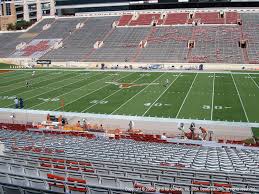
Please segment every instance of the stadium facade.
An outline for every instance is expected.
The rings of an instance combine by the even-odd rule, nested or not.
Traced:
[[[28,21],[36,21],[40,20],[43,16],[51,16],[55,15],[55,4],[54,0],[4,0],[0,1],[1,6],[0,23],[0,29],[2,30],[6,30],[8,25],[8,24],[23,20]]]

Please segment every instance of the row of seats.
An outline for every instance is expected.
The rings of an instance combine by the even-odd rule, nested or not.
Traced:
[[[153,189],[159,185],[163,185],[167,188],[174,186],[189,189],[200,184],[202,188],[207,189],[208,185],[215,186],[215,183],[220,185],[242,188],[258,188],[257,180],[258,178],[257,168],[258,164],[258,151],[251,149],[245,149],[239,150],[231,149],[208,148],[212,151],[217,150],[220,161],[217,161],[223,166],[228,165],[227,155],[222,155],[224,150],[228,150],[229,157],[232,161],[232,165],[240,167],[245,164],[250,170],[249,176],[243,168],[240,172],[222,168],[221,171],[213,170],[208,175],[208,170],[204,170],[196,165],[189,166],[182,162],[176,160],[182,157],[180,153],[187,149],[189,154],[183,156],[188,160],[194,156],[196,156],[195,164],[203,165],[207,163],[216,164],[211,162],[217,158],[211,157],[216,153],[210,152],[205,155],[208,161],[202,160],[201,153],[194,151],[206,149],[207,148],[190,146],[140,142],[135,142],[131,140],[111,140],[99,139],[91,140],[80,137],[76,137],[57,135],[53,144],[53,134],[47,134],[43,135],[26,131],[19,131],[1,130],[0,134],[7,149],[6,155],[1,158],[1,170],[12,175],[12,172],[16,172],[22,176],[32,175],[37,178],[44,178],[46,188],[54,189],[65,189],[69,190],[70,183],[67,179],[80,181],[85,179],[87,187],[83,186],[88,192],[89,185],[102,186],[105,184],[109,185],[113,185],[115,189],[121,189],[123,180],[127,182],[127,187],[138,187],[145,190],[149,188]],[[61,149],[65,151],[60,152],[35,152],[35,149],[13,149],[14,144],[18,147],[28,147],[31,145],[45,147],[49,149]],[[49,179],[54,176],[63,176],[66,182],[61,182],[58,188],[47,183],[58,180]],[[173,163],[172,160],[164,159],[166,155],[172,155],[176,159]],[[171,148],[179,151],[177,155],[173,154]],[[152,159],[158,160],[156,163],[146,163]],[[235,152],[241,157],[236,159]],[[77,184],[76,186],[80,188],[83,185]],[[237,163],[240,158],[242,162]],[[174,163],[179,165],[172,166]],[[138,158],[138,160],[131,160]]]
[[[226,12],[221,16],[221,12],[200,12],[194,13],[188,12],[185,12],[181,13],[172,13],[162,14],[158,13],[154,14],[145,14],[131,15],[133,14],[122,15],[118,21],[118,26],[149,26],[154,24],[152,23],[156,23],[156,25],[176,25],[191,24],[194,22],[204,24],[237,24],[239,18],[239,14],[236,12]]]
[[[98,167],[98,163],[92,164],[96,169],[94,174],[87,172],[79,172],[76,170],[52,169],[48,167],[45,169],[34,164],[33,164],[32,160],[19,158],[21,159],[10,158],[6,157],[5,159],[9,159],[10,168],[7,164],[5,166],[1,165],[1,170],[4,169],[5,173],[8,173],[13,176],[8,170],[10,169],[17,174],[26,176],[43,177],[45,181],[38,182],[38,188],[46,189],[49,184],[50,189],[62,192],[66,188],[65,185],[72,190],[78,190],[76,191],[86,192],[86,188],[81,184],[85,184],[94,186],[98,185],[122,188],[126,187],[129,188],[135,188],[143,185],[147,188],[170,188],[174,185],[179,187],[188,189],[191,185],[194,187],[198,186],[203,187],[214,186],[222,188],[240,187],[253,188],[258,186],[256,177],[253,181],[251,177],[249,182],[249,176],[243,177],[245,181],[244,183],[236,180],[241,177],[236,176],[230,177],[230,180],[223,180],[224,175],[216,175],[210,181],[210,178],[205,176],[191,178],[190,173],[178,171],[184,175],[161,174],[159,179],[155,178],[154,172],[158,173],[158,169],[150,167],[150,171],[154,171],[153,175],[143,172],[140,173],[141,176],[137,176],[139,172],[126,170],[126,166],[118,171],[114,168],[114,164],[111,163],[103,168]],[[19,181],[26,181],[17,177],[10,180],[12,183],[16,183]],[[55,163],[61,162],[60,165],[64,165],[64,159],[55,159]],[[34,162],[36,162],[37,155],[26,155],[28,158],[33,157],[35,158]],[[20,163],[27,162],[34,166],[26,166]],[[35,186],[38,181],[35,180],[29,183]],[[50,179],[57,181],[56,185],[49,180]],[[104,172],[110,169],[110,173],[106,173]],[[74,184],[72,189],[70,188],[72,183]],[[123,173],[129,175],[124,177]],[[9,180],[6,176],[4,180]],[[13,159],[14,164],[10,162]],[[72,163],[76,163],[75,159]],[[168,169],[164,169],[166,173]],[[9,154],[15,154],[14,152]],[[121,164],[115,164],[119,166]],[[68,184],[64,184],[65,181]]]
[[[188,25],[176,25],[177,23],[184,24],[198,19],[199,21],[208,20],[210,24],[219,13],[217,12],[198,12],[193,15],[192,19],[189,19],[189,13],[185,12],[181,13],[170,13],[164,16],[157,14],[141,14],[138,18],[134,19],[133,15],[123,15],[121,18],[116,16],[92,18],[60,18],[53,20],[47,19],[42,21],[31,29],[37,31],[38,27],[51,22],[51,28],[40,32],[34,40],[43,39],[56,40],[63,39],[63,46],[50,52],[45,53],[41,59],[49,59],[55,61],[83,61],[100,62],[98,61],[117,62],[133,61],[140,62],[171,62],[222,63],[259,63],[257,47],[259,38],[257,33],[258,29],[258,18],[256,13],[248,13],[224,12],[224,23],[233,24],[239,17],[242,21],[242,27],[235,25],[220,25],[215,26],[207,25],[200,25],[196,26]],[[28,43],[29,39],[22,33],[13,33],[11,34],[0,34],[0,42],[3,47],[0,52],[0,56],[5,57],[9,56],[18,57],[13,52],[16,46],[22,41]],[[151,27],[148,25],[140,25],[143,27],[133,28],[113,28],[112,24],[118,20],[118,26],[129,25],[135,25],[134,23],[142,23],[142,19],[145,24],[153,20],[160,22],[163,21],[166,26]],[[248,46],[244,49],[241,49],[238,44],[240,40],[245,40]],[[94,44],[98,41],[104,42],[100,48],[94,48]],[[35,54],[36,58],[41,57],[37,53],[37,47],[29,49]],[[78,23],[85,24],[79,29],[75,28]],[[142,41],[147,43],[143,48],[139,48]],[[188,46],[189,41],[194,41],[193,47]],[[172,27],[167,25],[174,25],[176,26]],[[4,41],[10,38],[10,41]]]
[[[131,178],[142,178],[150,180],[164,180],[182,183],[191,183],[194,181],[209,182],[212,184],[216,183],[233,184],[239,184],[247,186],[257,182],[258,175],[230,174],[225,175],[219,172],[213,172],[209,175],[204,172],[196,172],[181,165],[173,166],[166,164],[162,164],[159,166],[149,166],[147,167],[140,165],[125,163],[114,164],[110,162],[106,162],[90,159],[92,162],[77,160],[70,158],[61,159],[61,155],[53,155],[47,154],[41,155],[34,153],[23,152],[23,153],[15,151],[16,152],[6,152],[6,156],[1,156],[1,162],[0,169],[4,171],[13,172],[20,174],[36,175],[37,174],[47,176],[46,167],[49,171],[49,173],[59,174],[62,172],[66,172],[68,177],[72,177],[82,179],[83,175],[91,175],[95,174],[110,175],[114,175]],[[36,166],[38,168],[33,170]]]
[[[252,14],[253,13],[248,13],[246,14],[242,13],[241,16],[242,20],[244,21],[243,24],[242,30],[243,34],[243,39],[248,41],[247,44],[247,48],[246,48],[249,60],[249,63],[255,64],[259,64],[259,54],[258,50],[259,38],[258,32],[259,28],[258,23],[259,14],[258,13]]]
[[[40,134],[29,135],[31,132],[20,132],[19,134],[7,130],[2,132],[3,134],[7,133],[9,138],[2,138],[8,148],[12,148],[14,143],[18,147],[23,147],[29,144],[33,146],[44,147],[60,150],[65,154],[84,158],[89,157],[113,159],[124,161],[126,160],[134,162],[160,165],[162,162],[182,164],[188,167],[192,167],[197,169],[220,170],[231,172],[257,172],[256,166],[258,165],[258,160],[256,157],[257,153],[253,150],[237,150],[225,148],[216,148],[200,147],[188,146],[173,144],[175,145],[167,144],[157,144],[142,142],[135,143],[135,141],[130,140],[110,141],[106,139],[103,139],[96,141],[96,139],[86,139],[85,137],[57,136],[55,142],[52,141],[52,135]],[[92,149],[86,150],[82,147],[88,147]]]

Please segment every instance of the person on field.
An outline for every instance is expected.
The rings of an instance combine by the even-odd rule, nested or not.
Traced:
[[[85,130],[87,130],[87,123],[85,119],[83,119],[82,123],[84,131]]]
[[[14,99],[15,107],[16,109],[19,108],[19,101],[17,97]]]
[[[32,77],[35,77],[35,71],[32,72]]]
[[[79,120],[76,125],[76,127],[81,127],[81,124]]]
[[[202,127],[198,128],[201,130],[202,134],[202,139],[205,140],[206,140],[207,134],[208,134],[208,130],[206,128]]]
[[[25,82],[27,89],[29,86],[29,82],[30,81],[26,80],[26,84]]]
[[[19,98],[20,106],[21,109],[24,108],[24,102],[22,98]]]
[[[177,127],[179,128],[177,129],[181,131],[181,137],[184,138],[185,138],[184,124],[185,123],[180,123],[182,122],[178,123]]]
[[[50,114],[47,114],[47,121],[51,121],[51,119]]]
[[[191,132],[191,139],[194,140],[195,136],[195,131],[194,133],[195,128],[195,124],[193,121],[190,125],[190,128],[189,128]]]
[[[167,78],[164,85],[164,87],[167,87],[169,84],[169,80]]]
[[[133,120],[132,122],[131,120],[129,123],[129,130],[133,130],[134,124]]]
[[[164,132],[161,136],[161,140],[167,140],[166,132],[165,134]]]

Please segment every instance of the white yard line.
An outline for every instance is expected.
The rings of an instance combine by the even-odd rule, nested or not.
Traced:
[[[163,95],[172,85],[179,77],[182,73],[182,72],[179,74],[178,75],[173,81],[160,95],[149,107],[142,115],[142,116],[146,116],[145,115],[153,106]]]
[[[165,72],[162,74],[154,80],[141,90],[125,102],[121,105],[115,110],[110,114],[114,114],[116,112],[122,107],[129,102],[134,98],[141,93],[150,86],[153,84],[151,83],[153,83],[163,76],[165,73]]]
[[[214,94],[215,89],[214,85],[215,87],[215,72],[214,74],[213,81],[213,85],[212,98],[211,112],[211,120],[213,120],[213,116],[214,106],[214,96],[215,92]]]
[[[93,92],[87,93],[87,94],[75,99],[76,100],[71,101],[67,104],[64,106],[66,106],[72,103],[81,99],[81,98],[85,98],[84,97],[89,95],[107,86],[111,84],[107,84],[97,89],[92,91]],[[127,74],[128,75],[121,77],[123,78],[118,79],[120,80],[132,74],[133,73],[131,73]],[[97,81],[99,81],[108,77],[113,76],[111,75],[108,76],[99,80]],[[56,109],[52,110],[54,111],[60,109],[58,108]]]
[[[122,88],[118,90],[109,95],[102,99],[100,100],[102,101],[108,98],[121,91],[122,90],[124,89]],[[88,107],[82,111],[80,112],[84,112],[93,107],[97,105],[97,104],[98,103],[94,104]],[[141,79],[142,78],[144,77],[141,76],[135,80],[134,81],[129,84],[131,84]]]
[[[252,75],[248,74],[254,83],[257,87],[258,89],[259,87],[259,86],[251,76]]]
[[[243,102],[238,89],[236,85],[236,83],[232,74],[231,72],[231,76],[235,86],[237,93],[239,97],[240,102],[244,112],[245,116],[247,120],[247,122],[250,122],[247,115],[246,111],[244,107]]]
[[[52,75],[47,75],[46,77],[42,77],[45,79],[41,80],[38,80],[35,82],[33,82],[33,85],[37,84],[41,84],[39,83],[49,80],[51,82],[51,80],[53,79],[48,79],[52,77],[50,76],[54,76]],[[25,87],[26,86],[19,86],[14,88],[13,88],[9,90],[4,90],[3,94],[7,93],[5,92],[10,92],[10,91]],[[26,91],[19,93],[19,95],[22,94],[32,91],[32,90],[26,90]],[[6,86],[3,87],[9,87],[10,85]],[[57,77],[52,78],[55,79]],[[36,89],[38,89],[42,87],[40,87]],[[32,89],[34,90],[35,89],[37,88]],[[20,81],[23,82],[25,81]],[[46,86],[41,86],[44,87]],[[68,73],[67,75],[69,75]],[[60,77],[62,77],[61,75]],[[37,77],[35,78],[37,79]],[[67,77],[66,79],[68,79]],[[19,81],[18,83],[20,83]],[[51,84],[53,83],[51,83],[49,83]]]
[[[187,98],[188,97],[191,90],[194,84],[198,74],[197,72],[195,77],[196,78],[194,78],[192,83],[183,101],[180,108],[179,109],[177,114],[175,118],[177,118],[179,115],[182,109],[183,105],[184,105]]]
[[[55,90],[63,87],[66,86],[70,85],[72,83],[70,83],[66,85],[62,85],[61,87],[54,88],[53,90],[49,90],[45,92],[41,93],[26,99],[23,100],[27,101],[28,100],[44,94]],[[58,81],[57,82],[48,84],[48,85],[55,84],[59,82],[63,82],[65,80],[71,79],[73,78],[74,80],[75,77],[68,77],[68,78]],[[19,95],[23,93],[30,92],[34,90],[36,90],[40,88],[35,88],[35,89],[27,91],[20,93],[19,94]],[[8,107],[12,105],[14,103],[10,104],[4,107]],[[72,82],[74,83],[78,82],[78,79],[76,82]],[[76,78],[77,77],[81,75],[77,75]],[[47,85],[46,86],[42,86],[42,87],[46,87]]]
[[[6,83],[11,81],[15,81],[19,79],[25,79],[26,78],[31,79],[31,76],[33,75],[29,74],[25,76],[24,75],[26,74],[22,74],[23,76],[17,79],[5,81],[6,82],[1,82],[1,84],[6,84]],[[0,86],[1,90],[6,87],[9,87],[13,85],[18,84],[23,82],[23,83],[27,80],[23,80],[23,81],[16,82],[8,85],[2,86]],[[43,75],[42,74],[44,75],[46,73],[42,73],[39,75]],[[9,78],[4,78],[7,79]]]
[[[30,72],[23,72],[23,73],[16,75],[7,75],[5,76],[0,73],[1,77],[1,80],[3,80],[6,82],[1,82],[1,84],[4,83],[11,81],[14,81],[18,79],[24,78],[30,74]],[[7,80],[9,81],[6,81]]]
[[[81,88],[89,85],[96,82],[97,81],[101,80],[99,79],[86,85],[84,85],[78,88],[72,89],[71,91],[67,92],[55,97],[56,98],[67,94],[73,92],[73,91]],[[36,106],[38,106],[47,102],[44,102],[40,103],[29,108],[32,108]],[[100,72],[99,74],[95,74],[95,75],[89,77],[89,78],[94,77],[101,74]],[[73,82],[67,85],[73,84],[77,82],[81,81],[84,79],[80,80],[75,82]],[[62,87],[64,87],[63,85]]]

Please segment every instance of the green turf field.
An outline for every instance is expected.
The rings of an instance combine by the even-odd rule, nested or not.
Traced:
[[[7,63],[1,63],[0,61],[0,69],[7,69],[12,68],[10,67],[15,65],[5,64]]]
[[[4,108],[13,108],[14,104],[13,100],[15,96],[21,97],[25,100],[24,104],[26,109],[43,110],[50,110],[63,111],[61,105],[64,100],[64,111],[69,112],[82,112],[121,115],[133,115],[151,117],[178,118],[190,119],[230,121],[243,122],[259,122],[259,74],[223,73],[211,73],[149,72],[136,72],[66,71],[41,70],[36,72],[36,76],[32,78],[32,71],[19,71],[0,74],[0,107]],[[26,80],[32,80],[32,87],[26,88],[25,85]],[[169,80],[169,84],[164,86],[167,79]]]
[[[252,127],[254,128],[252,128],[253,135],[257,141],[258,139],[259,141],[259,128]]]

